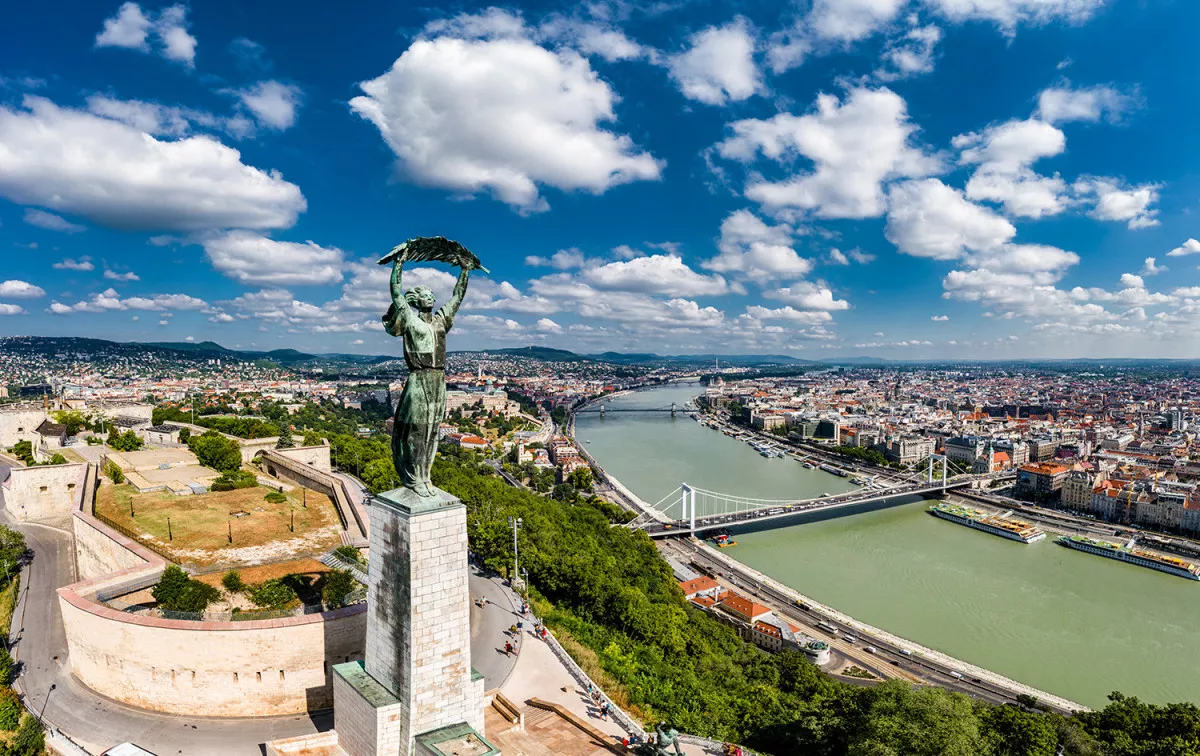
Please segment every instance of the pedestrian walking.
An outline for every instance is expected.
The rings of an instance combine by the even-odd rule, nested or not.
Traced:
[[[519,620],[516,624],[517,632],[519,633],[523,631],[523,621]]]
[[[513,648],[513,644],[509,641],[506,641],[505,646],[505,650],[506,656],[511,656]]]

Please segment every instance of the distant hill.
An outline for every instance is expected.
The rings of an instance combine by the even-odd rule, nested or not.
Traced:
[[[568,362],[584,360],[588,358],[567,350],[536,346],[479,350],[469,350],[469,351],[489,354],[520,356],[546,361]]]
[[[805,360],[783,355],[736,355],[714,354],[682,355],[661,355],[653,353],[626,353],[611,351],[593,354],[581,354],[566,350],[537,346],[480,350],[468,351],[496,355],[512,355],[547,361],[571,362],[576,361],[591,361],[630,365],[662,363],[684,365],[710,365],[717,361],[729,365],[755,366],[768,364],[789,365],[816,364],[813,360]]]
[[[100,339],[68,337],[13,336],[0,338],[0,351],[52,355],[65,353],[130,355],[152,353],[164,356],[195,359],[267,360],[291,367],[329,363],[368,365],[400,359],[400,355],[363,355],[342,353],[312,354],[289,348],[266,351],[230,349],[212,341],[192,342],[118,342]],[[627,353],[608,351],[596,354],[581,354],[568,350],[529,345],[531,346],[480,350],[460,350],[458,354],[508,355],[550,362],[573,362],[590,361],[626,365],[649,364],[665,364],[683,366],[710,367],[716,362],[726,366],[792,366],[826,364],[886,364],[888,360],[866,356],[835,359],[821,362],[777,354],[757,355],[704,354],[688,355],[661,355],[653,353]]]

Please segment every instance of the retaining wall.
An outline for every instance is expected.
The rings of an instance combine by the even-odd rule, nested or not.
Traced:
[[[73,516],[78,569],[83,581],[58,589],[72,672],[79,681],[101,695],[135,707],[184,716],[249,717],[291,715],[328,708],[333,704],[331,665],[362,658],[366,631],[366,604],[358,604],[323,613],[277,619],[234,622],[199,622],[165,619],[121,612],[95,600],[98,593],[136,583],[166,564],[159,556],[91,516],[89,503],[81,499]]]
[[[142,545],[104,525],[92,517],[79,513],[72,518],[78,575],[84,581],[133,568],[163,563],[162,559]]]
[[[5,508],[18,521],[39,523],[64,528],[71,527],[71,514],[79,499],[86,475],[87,465],[80,463],[60,465],[12,468],[9,476],[3,483]]]
[[[323,444],[321,445],[283,449],[274,449],[279,454],[307,465],[328,474],[332,473],[330,450],[329,446]]]
[[[162,619],[124,613],[92,601],[78,592],[87,588],[87,582],[59,589],[59,600],[70,653],[71,671],[80,682],[102,695],[138,708],[186,716],[225,717],[255,717],[297,714],[332,707],[331,664],[362,658],[366,625],[365,605],[356,605],[324,613],[282,619],[238,622],[195,622]]]

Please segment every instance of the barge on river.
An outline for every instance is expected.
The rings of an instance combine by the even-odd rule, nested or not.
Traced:
[[[930,506],[928,511],[934,516],[989,533],[1028,544],[1043,540],[1047,536],[1042,530],[1027,522],[1008,518],[1004,515],[992,515],[982,511],[966,507],[942,503]]]
[[[1136,548],[1132,538],[1127,545],[1122,546],[1108,541],[1076,536],[1061,536],[1057,542],[1061,545],[1077,550],[1160,571],[1193,580],[1200,580],[1200,566],[1178,558],[1162,555]]]

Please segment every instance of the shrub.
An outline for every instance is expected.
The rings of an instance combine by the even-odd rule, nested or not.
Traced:
[[[23,440],[16,443],[11,450],[14,456],[27,464],[33,461],[33,450],[32,443],[27,440]]]
[[[67,464],[68,460],[60,453],[54,453],[46,464],[51,465],[58,465]]]
[[[210,490],[215,491],[228,491],[254,487],[258,485],[256,476],[252,473],[244,470],[238,470],[224,473],[211,484]]]
[[[42,724],[34,716],[25,716],[20,725],[16,734],[9,742],[7,749],[3,752],[4,756],[39,756],[44,753],[45,744]]]
[[[219,599],[220,593],[216,588],[190,578],[184,570],[176,565],[170,565],[164,571],[162,578],[151,592],[160,609],[172,611],[200,613],[205,611],[209,604]]]
[[[224,588],[230,593],[241,593],[247,589],[247,584],[245,583],[237,570],[230,570],[223,575],[221,582]]]
[[[343,606],[346,598],[356,587],[356,581],[348,570],[333,570],[325,575],[321,595],[326,607],[335,608]]]
[[[7,647],[7,642],[0,649],[0,686],[8,686],[12,679],[12,671],[14,662]]]
[[[270,503],[279,504],[285,503],[289,500],[286,495],[280,492],[272,491],[265,495],[265,500]]]
[[[0,688],[0,730],[8,732],[16,730],[20,722],[23,707],[17,694],[9,687]]]
[[[363,557],[361,551],[356,547],[348,545],[344,545],[336,548],[334,553],[345,559],[356,562],[365,566],[366,562]]]
[[[272,609],[281,609],[298,599],[295,590],[279,579],[274,579],[249,587],[248,594],[252,603],[261,608]]]
[[[104,471],[106,476],[110,478],[114,484],[121,484],[125,482],[125,478],[121,469],[112,461],[108,461],[105,466]]]
[[[136,451],[143,447],[143,442],[132,429],[124,432],[119,432],[117,428],[113,427],[108,437],[107,442],[108,446],[118,451]]]

